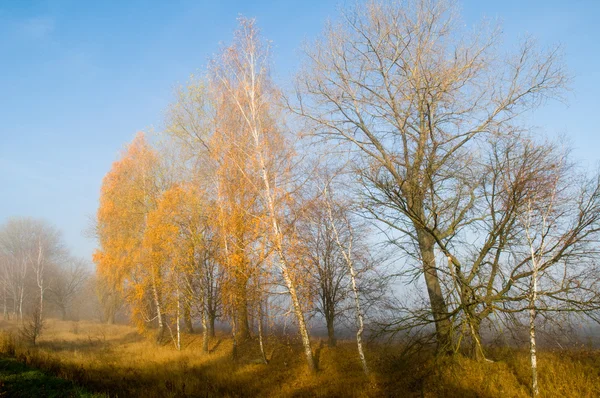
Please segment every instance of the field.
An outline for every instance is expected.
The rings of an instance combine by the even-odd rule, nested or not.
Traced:
[[[151,338],[140,335],[134,328],[122,325],[106,325],[89,322],[67,322],[48,320],[46,331],[35,348],[18,341],[16,323],[0,322],[2,330],[0,377],[2,396],[91,396],[124,397],[267,396],[271,397],[304,396],[376,397],[384,396],[421,397],[529,397],[529,374],[527,352],[520,350],[495,348],[489,355],[494,362],[481,363],[461,356],[437,359],[426,352],[405,356],[399,346],[368,346],[368,357],[372,370],[369,378],[363,374],[352,342],[341,342],[337,348],[330,348],[316,340],[314,345],[319,367],[318,373],[313,375],[306,371],[298,342],[272,337],[267,343],[268,365],[261,364],[256,341],[250,341],[240,346],[240,356],[234,361],[231,356],[232,342],[226,335],[219,335],[210,343],[210,353],[204,354],[200,350],[201,335],[184,335],[184,347],[178,352],[172,344],[156,345]],[[600,397],[600,353],[583,349],[555,352],[550,351],[540,352],[539,359],[541,397]]]

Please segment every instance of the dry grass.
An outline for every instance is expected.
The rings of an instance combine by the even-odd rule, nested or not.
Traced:
[[[268,365],[260,364],[257,342],[249,342],[240,347],[241,356],[234,362],[231,357],[231,340],[222,334],[210,342],[211,353],[201,353],[201,335],[185,335],[183,351],[177,351],[172,344],[157,346],[151,340],[140,335],[131,327],[119,325],[111,326],[88,322],[73,323],[50,320],[36,348],[3,339],[0,343],[0,351],[7,355],[12,355],[25,364],[74,382],[93,392],[105,393],[109,396],[177,397],[194,396],[329,396],[352,397],[404,396],[427,397],[525,397],[529,395],[529,372],[526,352],[506,349],[493,351],[490,356],[495,362],[481,363],[462,357],[436,359],[426,353],[405,357],[400,355],[400,347],[369,347],[369,359],[374,372],[368,378],[363,374],[353,344],[349,342],[332,349],[318,344],[316,350],[320,371],[313,376],[306,371],[299,343],[283,339],[271,339],[267,344],[271,360]],[[540,354],[540,384],[543,397],[600,397],[600,355],[594,351],[544,352]],[[5,330],[16,330],[16,324],[4,322],[0,326]]]

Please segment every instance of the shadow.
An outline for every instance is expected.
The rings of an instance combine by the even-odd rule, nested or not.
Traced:
[[[216,342],[214,346],[211,349],[209,346],[209,352],[208,350],[209,355],[211,353],[217,352],[216,351],[221,344],[222,340],[220,337]]]

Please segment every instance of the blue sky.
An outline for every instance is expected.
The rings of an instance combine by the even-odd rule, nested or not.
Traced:
[[[96,244],[82,235],[97,207],[101,181],[122,148],[139,130],[160,129],[165,109],[173,98],[173,88],[204,67],[209,57],[218,50],[219,42],[229,42],[238,14],[256,18],[266,37],[274,42],[274,73],[282,83],[293,75],[299,63],[299,48],[303,42],[317,36],[328,18],[334,18],[345,3],[332,1],[157,1],[3,0],[0,4],[0,223],[10,216],[29,216],[45,218],[63,230],[66,241],[76,254],[89,258]],[[532,121],[549,135],[565,134],[573,145],[575,157],[593,168],[599,160],[600,137],[596,112],[600,113],[598,95],[600,91],[600,28],[597,23],[600,13],[600,1],[541,1],[472,1],[460,1],[464,21],[469,25],[485,17],[502,21],[506,47],[514,47],[525,34],[532,34],[544,47],[559,43],[564,47],[568,69],[574,78],[568,104],[549,104],[535,114]]]

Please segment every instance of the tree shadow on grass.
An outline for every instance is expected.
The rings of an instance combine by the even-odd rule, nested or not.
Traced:
[[[0,358],[0,395],[3,397],[89,397],[98,396],[84,390],[73,382],[48,375],[38,370],[33,369],[19,362],[15,359],[5,358]]]

